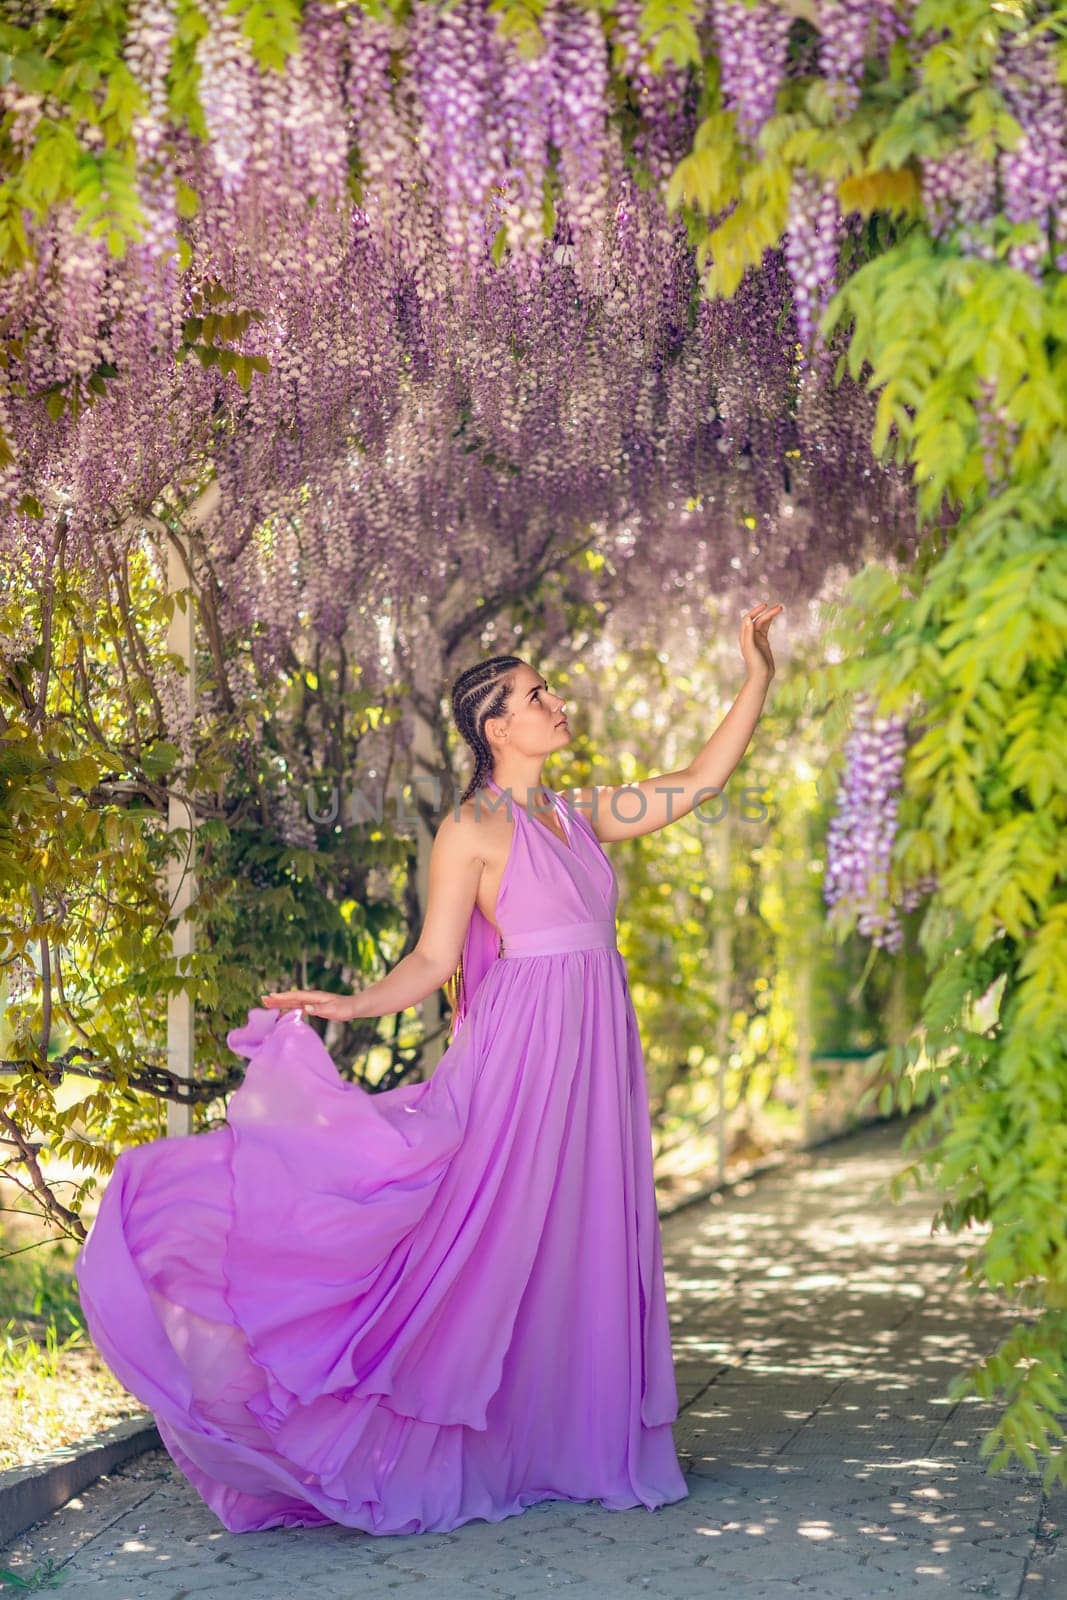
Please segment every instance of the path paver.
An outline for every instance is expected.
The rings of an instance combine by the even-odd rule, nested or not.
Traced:
[[[379,1537],[335,1526],[232,1535],[222,1528],[161,1451],[141,1458],[95,1485],[0,1554],[0,1562],[26,1580],[56,1568],[58,1593],[79,1600],[301,1600],[305,1597],[521,1600],[554,1594],[755,1600],[986,1596],[1067,1600],[1067,1490],[1042,1491],[1040,1476],[1019,1468],[990,1477],[978,1448],[1000,1405],[946,1399],[948,1383],[1028,1314],[968,1288],[958,1272],[976,1240],[930,1233],[936,1196],[911,1191],[897,1204],[888,1198],[887,1181],[906,1162],[898,1124],[855,1135],[665,1220],[663,1238],[681,1410],[675,1432],[691,1495],[657,1511],[608,1512],[595,1503],[544,1502],[500,1523],[472,1522],[450,1534]]]

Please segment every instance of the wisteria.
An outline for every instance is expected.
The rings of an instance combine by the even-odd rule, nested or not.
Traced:
[[[546,50],[529,60],[512,53],[502,58],[499,89],[499,107],[505,130],[507,154],[498,210],[515,276],[529,288],[536,279],[544,243],[544,196],[552,122],[553,64],[550,52]]]
[[[486,254],[490,193],[500,182],[504,159],[495,107],[491,98],[493,57],[488,45],[494,23],[485,5],[470,4],[439,12],[432,5],[416,9],[414,20],[415,71],[422,108],[420,154],[442,198],[441,215],[445,244],[453,260],[477,268]]]
[[[828,832],[824,899],[831,911],[855,913],[857,929],[877,946],[893,953],[900,950],[904,941],[899,912],[913,910],[935,885],[929,875],[910,885],[894,900],[890,890],[890,871],[898,818],[899,794],[907,744],[907,718],[900,716],[879,716],[869,697],[859,696],[856,701],[854,723],[845,747],[845,766]]]
[[[990,260],[994,259],[995,247],[987,228],[996,211],[996,169],[971,147],[963,146],[923,162],[922,187],[923,206],[930,230],[936,239],[951,235],[964,252]]]
[[[696,125],[696,92],[690,76],[669,62],[657,69],[652,68],[641,30],[641,0],[615,0],[613,44],[617,64],[629,82],[632,98],[640,118],[633,142],[633,155],[660,187],[665,186],[678,161],[690,148]]]
[[[813,15],[818,28],[818,50],[821,72],[833,97],[838,115],[851,115],[859,102],[865,62],[868,58],[884,60],[895,42],[908,36],[908,4],[890,0],[817,0]]]
[[[684,694],[723,619],[760,596],[786,604],[794,670],[852,652],[843,680],[863,686],[828,835],[824,893],[829,925],[896,957],[916,930],[933,982],[917,1007],[911,963],[895,960],[881,1098],[901,1107],[940,1095],[941,1152],[966,1181],[948,1211],[995,1224],[986,1278],[1053,1284],[1065,1241],[1033,1173],[1061,1173],[1063,986],[1058,973],[1055,562],[1063,531],[1063,274],[1067,269],[1067,37],[1053,1],[854,0],[5,0],[0,28],[0,629],[12,849],[8,851],[14,1161],[71,1144],[70,1112],[39,1092],[72,1039],[124,1090],[81,1100],[100,1171],[116,1146],[153,1134],[166,994],[195,983],[208,1078],[256,970],[348,991],[396,940],[420,896],[394,836],[359,847],[306,803],[326,783],[398,789],[447,760],[443,689],[473,656],[515,650],[570,674],[662,670]],[[185,798],[195,823],[197,956],[179,978],[167,947],[168,803]],[[196,691],[167,650],[175,576],[195,619]],[[998,1439],[1055,1453],[1019,1392]],[[951,993],[994,1001],[998,1027],[961,1031]],[[378,1086],[428,1061],[408,1028]],[[1060,1328],[1046,1321],[1011,1356],[1047,1360]],[[46,1186],[37,1195],[62,1227],[79,1220]],[[209,1122],[235,1075],[204,1083]],[[845,601],[830,642],[820,598]],[[836,289],[842,313],[825,339],[819,328]],[[338,1042],[363,1052],[365,1028]]]
[[[219,0],[209,0],[205,7],[209,28],[198,51],[200,101],[209,136],[208,144],[223,193],[232,194],[241,187],[252,155],[257,74],[249,42],[238,21]]]
[[[574,267],[576,279],[583,287],[593,287],[603,260],[604,229],[608,204],[608,70],[607,47],[600,21],[592,10],[565,6],[547,8],[548,37],[555,61],[550,137],[561,153],[563,241],[567,249],[566,264]]]
[[[931,232],[938,238],[950,238],[961,251],[991,262],[999,258],[998,237],[1005,224],[1025,232],[1008,247],[1007,258],[1011,265],[1039,280],[1050,263],[1058,273],[1067,270],[1067,125],[1065,97],[1049,35],[1034,31],[1013,37],[1001,45],[991,77],[1019,131],[1015,142],[992,162],[977,144],[961,143],[923,162],[923,207]]]
[[[749,6],[742,0],[710,0],[709,9],[720,59],[723,102],[727,108],[736,111],[739,129],[746,139],[754,142],[764,124],[774,111],[777,97],[785,72],[788,35],[791,20],[789,13],[767,0],[756,0],[756,4]]]
[[[138,0],[131,13],[124,54],[125,62],[144,97],[144,110],[135,120],[133,134],[147,161],[158,159],[165,141],[168,110],[166,78],[171,53],[175,23],[173,7],[165,0]]]
[[[1064,94],[1051,41],[1045,33],[1009,45],[994,76],[1021,131],[1015,148],[1001,152],[998,165],[1005,215],[1011,224],[1031,227],[1034,236],[1011,245],[1008,258],[1014,267],[1039,277],[1049,256],[1050,239],[1054,239],[1053,258],[1057,272],[1067,271],[1067,130],[1064,119]]]
[[[591,12],[553,0],[541,13],[541,49],[527,56],[499,36],[486,0],[415,9],[412,20],[311,4],[286,74],[263,73],[223,11],[198,48],[208,141],[158,131],[175,12],[168,0],[143,0],[127,45],[127,62],[145,91],[144,238],[120,260],[61,209],[37,228],[34,268],[0,285],[7,327],[44,326],[0,375],[0,420],[18,458],[0,469],[10,551],[43,565],[61,535],[72,556],[106,565],[111,540],[158,517],[175,526],[212,481],[219,495],[190,545],[197,583],[212,592],[228,650],[203,698],[240,703],[248,671],[268,682],[303,627],[341,645],[375,684],[382,605],[395,617],[395,641],[422,692],[435,694],[448,668],[441,622],[463,594],[504,592],[539,550],[594,539],[602,566],[573,565],[567,593],[592,608],[609,599],[619,629],[641,630],[660,607],[754,585],[787,601],[816,591],[826,576],[916,537],[908,476],[870,457],[874,399],[852,381],[829,385],[817,351],[816,323],[835,284],[843,219],[834,185],[803,173],[794,178],[787,236],[728,302],[703,301],[686,228],[663,207],[663,187],[694,136],[697,94],[685,70],[652,71],[638,3],[616,5],[606,32]],[[856,905],[862,933],[899,949],[900,915],[933,885],[923,880],[890,904],[888,878],[903,732],[860,722],[840,816],[831,827],[828,899]],[[709,6],[707,23],[722,41],[724,97],[753,141],[774,109],[786,62],[787,23],[775,7]],[[984,225],[994,198],[983,190],[968,214],[966,185],[925,170],[933,231]],[[156,687],[169,737],[188,763],[195,743],[179,679],[165,672]],[[852,97],[864,57],[855,31],[822,34],[827,58]],[[988,396],[990,470],[1010,448]],[[870,7],[863,50],[884,49],[886,17]],[[200,200],[178,212],[183,185]]]
[[[121,259],[60,209],[37,227],[32,271],[4,282],[6,327],[44,326],[0,375],[0,405],[18,460],[4,468],[7,540],[46,555],[61,528],[70,555],[94,564],[114,532],[160,514],[176,518],[213,479],[220,501],[194,541],[199,580],[215,584],[225,626],[248,641],[262,669],[304,624],[361,649],[356,594],[428,595],[435,585],[501,583],[523,551],[594,528],[612,559],[619,601],[645,616],[656,583],[696,590],[760,580],[789,598],[831,565],[910,536],[910,494],[902,473],[875,467],[861,441],[870,405],[854,386],[793,401],[795,332],[809,333],[810,290],[793,297],[777,254],[737,303],[699,307],[697,271],[682,221],[666,214],[661,188],[693,135],[697,94],[685,70],[650,71],[637,6],[619,6],[606,30],[592,10],[555,0],[540,11],[540,48],[528,55],[500,33],[487,0],[414,8],[409,20],[310,2],[285,74],[261,70],[235,18],[216,4],[196,51],[207,140],[158,128],[176,18],[172,0],[141,0],[126,43],[127,65],[144,90],[149,149],[141,195],[146,221],[143,239]],[[719,23],[762,40],[785,44],[779,13],[727,6]],[[864,476],[859,497],[852,467],[834,484],[828,466],[853,455]],[[611,110],[624,91],[630,108],[625,137]]]
[[[795,174],[791,189],[785,251],[792,282],[797,331],[804,351],[810,351],[815,341],[816,325],[828,303],[834,287],[842,220],[834,182],[821,183],[809,173]]]
[[[879,16],[886,8],[869,0],[823,0],[817,11],[820,39],[820,58],[822,69],[841,110],[851,112],[858,103],[864,58],[872,41],[872,27],[877,28]]]

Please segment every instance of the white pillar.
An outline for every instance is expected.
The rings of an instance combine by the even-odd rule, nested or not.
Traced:
[[[180,918],[172,936],[172,953],[179,958],[191,957],[194,947],[194,926],[186,914],[194,896],[195,813],[185,801],[170,793],[168,808],[168,831],[189,830],[188,850],[176,848],[167,866],[167,885],[171,916]],[[184,689],[185,704],[191,718],[195,713],[194,603],[186,563],[172,539],[168,544],[167,584],[171,597],[185,591],[176,602],[168,631],[168,649],[180,657],[185,668]],[[194,1013],[191,995],[183,992],[169,995],[167,1025],[167,1069],[184,1078],[192,1078],[194,1065]],[[192,1106],[167,1101],[167,1136],[185,1135],[192,1132]]]
[[[726,1181],[726,1096],[730,1025],[732,945],[732,915],[729,903],[732,799],[724,793],[718,802],[725,805],[724,813],[715,825],[716,835],[715,927],[713,945],[717,1010],[716,1035],[718,1110],[717,1127],[717,1174],[720,1185]]]

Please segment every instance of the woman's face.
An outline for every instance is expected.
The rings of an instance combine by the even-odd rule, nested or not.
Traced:
[[[550,689],[543,675],[524,663],[515,669],[506,716],[510,744],[525,754],[542,754],[556,749],[569,742],[570,730],[563,712],[564,698]]]

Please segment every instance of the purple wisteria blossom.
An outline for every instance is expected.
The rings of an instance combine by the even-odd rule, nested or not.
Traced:
[[[434,584],[505,586],[517,553],[594,530],[634,620],[648,619],[666,592],[685,597],[755,582],[789,600],[866,546],[894,547],[913,530],[905,475],[869,459],[872,400],[858,385],[797,384],[796,341],[807,338],[834,272],[836,217],[816,193],[783,254],[774,250],[729,303],[706,304],[683,220],[666,214],[661,188],[693,135],[697,95],[684,69],[650,72],[638,4],[620,4],[610,18],[563,0],[539,8],[540,46],[528,55],[503,33],[487,0],[393,12],[308,3],[286,72],[263,72],[225,0],[204,0],[211,30],[195,43],[206,139],[166,118],[178,18],[176,0],[137,0],[125,46],[126,64],[141,92],[143,236],[121,257],[63,208],[28,222],[35,254],[28,269],[0,280],[0,317],[12,343],[0,376],[0,424],[15,453],[0,460],[2,571],[28,561],[43,571],[62,537],[67,556],[102,574],[110,541],[196,508],[209,480],[219,501],[196,527],[198,577],[217,586],[222,623],[266,672],[308,627],[377,660],[377,598],[415,607]],[[774,5],[715,7],[729,93],[754,131],[774,108],[788,22]],[[0,85],[8,138],[35,124],[36,98]],[[177,683],[158,685],[175,742],[188,745]],[[441,650],[430,621],[420,649]]]
[[[736,111],[739,130],[745,139],[755,142],[763,125],[774,112],[777,95],[784,77],[788,36],[791,19],[788,12],[768,0],[758,0],[754,6],[746,6],[742,0],[710,0],[709,15],[713,26],[720,62],[723,101],[727,108]]]
[[[936,885],[929,876],[904,890],[898,906],[891,901],[890,868],[897,828],[899,796],[907,741],[907,721],[902,716],[878,716],[868,696],[857,698],[854,724],[845,746],[845,768],[828,832],[824,899],[831,910],[855,912],[858,930],[878,947],[897,953],[904,943],[899,910],[912,910]]]
[[[795,173],[791,189],[785,246],[785,254],[792,282],[798,336],[804,352],[810,352],[815,344],[816,326],[834,291],[842,222],[836,185],[833,181],[821,182],[810,173]]]
[[[1032,227],[1033,237],[1011,245],[1008,258],[1014,267],[1040,278],[1051,255],[1056,272],[1067,271],[1067,128],[1065,124],[1065,93],[1052,40],[1048,33],[1011,40],[1005,44],[994,77],[1021,132],[1017,145],[999,155],[999,176],[1005,213],[1010,223]]]

